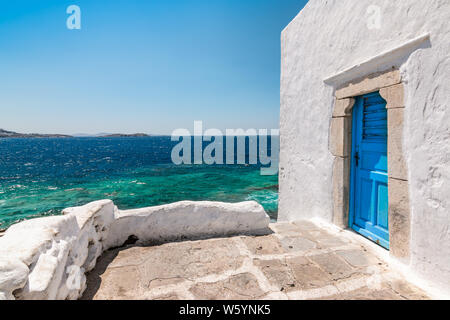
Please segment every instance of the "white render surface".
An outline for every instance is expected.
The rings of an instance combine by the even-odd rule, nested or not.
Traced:
[[[234,204],[211,202],[182,202],[156,207],[124,211],[118,210],[110,200],[102,200],[80,207],[65,209],[62,216],[49,217],[30,220],[11,226],[0,240],[0,299],[48,299],[52,300],[79,299],[86,288],[86,272],[93,270],[99,257],[106,250],[123,245],[131,235],[138,238],[138,244],[148,244],[179,240],[196,239],[233,235],[261,235],[268,232],[270,220],[262,207],[257,202],[246,202]]]
[[[349,80],[395,67],[400,69],[405,89],[405,118],[404,147],[409,172],[411,217],[412,221],[410,270],[442,292],[450,293],[450,87],[447,80],[450,75],[450,0],[404,0],[400,1],[378,0],[311,0],[302,11],[282,33],[281,119],[280,190],[279,219],[289,221],[318,217],[332,222],[332,166],[334,158],[329,150],[329,132],[335,89]],[[405,52],[393,50],[420,38],[429,34],[429,40]],[[374,10],[380,9],[380,28],[373,28]],[[376,61],[376,68],[366,62]],[[384,53],[403,52],[403,55]]]

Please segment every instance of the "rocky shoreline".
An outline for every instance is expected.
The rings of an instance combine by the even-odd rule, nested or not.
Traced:
[[[29,134],[17,133],[17,132],[0,129],[0,138],[69,138],[72,136],[60,134],[41,134],[33,133]]]
[[[0,138],[74,138],[78,136],[65,135],[63,134],[41,134],[35,133],[27,134],[4,130],[5,129],[0,129]],[[149,135],[144,133],[123,134],[120,133],[116,134],[94,135],[91,137],[102,138],[107,138],[128,137],[149,137]],[[90,137],[92,136],[86,135],[85,137]]]

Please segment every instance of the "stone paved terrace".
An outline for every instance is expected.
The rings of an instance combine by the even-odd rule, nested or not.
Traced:
[[[379,256],[370,244],[350,233],[304,221],[293,223],[280,223],[271,225],[274,234],[260,237],[237,237],[174,243],[150,247],[131,246],[106,252],[99,260],[97,267],[88,276],[88,287],[82,299],[150,299],[154,300],[187,299],[209,300],[252,299],[372,299],[400,300],[405,299],[428,299],[425,293],[405,280],[400,274],[392,270]]]

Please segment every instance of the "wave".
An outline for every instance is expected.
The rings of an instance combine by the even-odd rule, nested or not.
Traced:
[[[262,204],[262,205],[267,204],[274,204],[272,205],[278,204],[278,192],[268,191],[266,192],[259,192],[251,194],[245,198],[247,199],[245,200],[252,201],[256,201]]]
[[[63,190],[68,192],[75,191],[83,191],[86,189],[82,188],[71,188],[73,189],[69,189]]]

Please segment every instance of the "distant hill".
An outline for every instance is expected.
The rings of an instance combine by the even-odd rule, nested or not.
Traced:
[[[149,135],[143,133],[127,134],[119,134],[121,133],[116,134],[102,133],[94,135],[82,134],[77,134],[73,136],[60,134],[27,134],[19,133],[12,131],[8,131],[0,128],[0,138],[59,138],[82,137],[95,137],[102,138],[125,137],[149,137]]]
[[[81,133],[77,133],[72,135],[75,137],[91,137],[89,138],[96,137],[102,137],[107,136],[112,134],[110,133],[101,133],[91,134]]]
[[[77,137],[81,137],[98,138],[102,138],[121,137],[149,137],[150,135],[143,133],[126,134],[118,133],[115,134],[111,133],[107,133],[89,134],[79,133],[72,136]]]
[[[111,137],[149,137],[149,135],[148,134],[140,133],[136,133],[134,134],[109,134],[101,136],[99,137],[104,137],[108,138]]]
[[[0,129],[0,138],[67,138],[72,137],[68,135],[56,134],[38,134],[34,133],[30,134],[17,133],[17,132]]]

